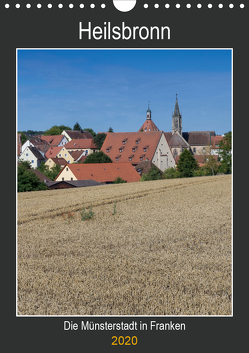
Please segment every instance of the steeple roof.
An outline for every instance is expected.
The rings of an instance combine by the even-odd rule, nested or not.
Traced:
[[[139,130],[140,131],[146,132],[155,131],[159,131],[159,130],[155,124],[152,120],[151,117],[151,111],[148,103],[148,108],[146,114],[146,119],[144,123]]]
[[[177,93],[176,96],[176,100],[174,112],[174,116],[179,116],[180,114],[179,105],[178,104]]]
[[[139,130],[140,131],[146,132],[155,131],[159,131],[159,130],[155,124],[152,120],[153,119],[146,119],[146,120],[142,126]]]

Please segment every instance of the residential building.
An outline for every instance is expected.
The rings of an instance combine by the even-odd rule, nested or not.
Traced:
[[[43,135],[45,136],[41,136],[41,140],[46,141],[50,146],[54,147],[59,146],[57,147],[63,146],[68,142],[67,138],[63,135]]]
[[[49,143],[41,139],[42,138],[35,136],[37,137],[32,137],[28,140],[22,145],[22,152],[24,151],[27,146],[36,147],[40,152],[43,156],[45,159],[45,154],[50,147]]]
[[[58,157],[52,158],[50,156],[50,159],[49,157],[45,163],[45,165],[49,167],[50,170],[53,166],[60,165],[62,169],[66,164],[68,164],[66,160],[63,158],[56,158]]]
[[[98,182],[107,184],[112,183],[118,177],[122,178],[127,182],[135,182],[140,180],[140,176],[133,167],[131,163],[93,163],[91,164],[74,164],[66,165],[61,171],[56,178],[55,181],[81,180],[94,180]]]
[[[101,150],[111,158],[114,163],[131,163],[134,167],[142,161],[150,161],[158,167],[162,171],[170,167],[175,167],[175,161],[170,148],[162,131],[152,131],[145,133],[140,131],[138,132],[110,133],[108,133],[102,146]]]
[[[19,162],[21,160],[30,162],[32,168],[36,168],[40,166],[42,161],[45,161],[45,159],[38,149],[36,147],[28,146],[27,146],[23,152],[21,154],[19,158]]]
[[[62,136],[63,134],[67,139],[69,143],[72,139],[93,139],[93,137],[90,133],[89,131],[85,131],[81,130],[80,131],[72,130],[65,130],[62,132]]]
[[[70,153],[66,148],[65,146],[63,147],[50,147],[48,151],[47,151],[45,155],[46,159],[53,158],[63,158],[65,159],[67,163],[73,163],[74,161],[74,160]]]
[[[217,136],[212,136],[211,139],[211,144],[212,142],[211,149],[211,154],[214,155],[219,155],[219,153],[221,150],[219,149],[219,145],[221,141],[223,138],[223,136],[219,135],[215,135]]]
[[[93,140],[94,139],[73,139],[65,145],[65,148],[67,148],[67,150],[71,152],[74,151],[78,151],[85,152],[84,155],[86,155],[86,156],[92,153],[94,153],[99,150],[98,149]]]

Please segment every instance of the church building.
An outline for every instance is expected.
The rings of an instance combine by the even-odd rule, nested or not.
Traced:
[[[215,131],[200,131],[182,132],[182,115],[180,112],[178,99],[176,94],[176,99],[174,111],[172,115],[172,132],[164,132],[165,137],[171,150],[174,157],[175,158],[181,154],[183,150],[187,148],[194,155],[200,155],[205,147],[212,145],[212,137],[216,136]],[[148,107],[147,113],[146,120],[142,126],[139,131],[147,132],[152,131],[160,131],[152,120],[151,115],[151,111]]]
[[[212,144],[211,137],[215,136],[215,131],[202,131],[182,132],[182,115],[180,112],[177,94],[176,96],[175,108],[172,117],[172,132],[165,132],[159,129],[153,121],[152,118],[152,113],[149,105],[146,114],[146,120],[138,131],[139,132],[128,132],[108,133],[102,146],[101,150],[111,158],[114,163],[128,163],[137,169],[143,163],[154,165],[162,172],[166,169],[175,166],[178,159],[183,150],[187,148],[197,159],[205,147]]]

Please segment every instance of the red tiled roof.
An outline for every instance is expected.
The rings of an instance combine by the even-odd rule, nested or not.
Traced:
[[[140,180],[140,176],[132,165],[131,163],[94,163],[90,164],[70,164],[64,167],[57,177],[62,174],[65,168],[68,167],[75,176],[77,180],[87,180],[91,179],[100,182],[113,182],[118,176],[128,182],[136,182]]]
[[[123,163],[130,162],[133,164],[137,164],[141,162],[140,156],[144,153],[144,160],[152,160],[161,136],[162,132],[160,130],[155,132],[150,132],[146,133],[142,132],[132,132],[112,133],[108,133],[108,134],[102,146],[101,150],[111,158],[113,162]],[[144,151],[144,146],[149,145],[145,153]],[[120,151],[120,146],[124,147],[121,153]],[[116,161],[116,156],[120,155],[118,161]],[[133,153],[132,161],[129,160],[129,159]],[[109,153],[106,151],[109,147]],[[138,148],[134,151],[134,147]],[[135,142],[138,141],[138,143]]]
[[[201,166],[205,163],[205,157],[204,155],[203,155],[194,155],[194,157],[198,163],[200,167]],[[176,163],[178,163],[179,157],[181,156],[177,155],[175,158]],[[217,162],[218,158],[218,155],[212,155],[212,158],[213,156],[216,160]],[[209,157],[207,156],[206,156],[207,159]]]
[[[159,130],[155,124],[151,119],[146,119],[144,123],[141,127],[139,131],[143,130],[143,132],[158,131],[159,131]]]
[[[84,155],[80,157],[77,162],[80,163],[84,162],[87,157],[88,156]]]
[[[93,137],[89,131],[87,129],[86,131],[80,130],[82,131],[76,130],[65,130],[65,131],[71,139],[91,139],[89,138],[93,139]]]
[[[64,137],[64,135],[50,135],[46,136],[41,136],[41,140],[45,141],[51,145],[54,146],[58,146],[61,141]]]
[[[61,146],[59,147],[50,147],[48,151],[45,153],[45,157],[48,159],[49,158],[55,158],[59,152],[60,152],[63,147]]]
[[[67,161],[63,158],[50,158],[55,164],[64,166],[65,165],[67,164]]]
[[[94,144],[93,139],[74,139],[64,145],[67,149],[97,149],[97,146]]]
[[[211,136],[211,137],[212,148],[216,149],[220,147],[216,146],[217,145],[218,145],[223,138],[222,136],[218,135],[216,136]]]
[[[82,155],[83,151],[71,151],[69,152],[72,157],[73,157],[74,161],[75,161]]]
[[[44,146],[46,146],[50,144],[46,141],[41,139],[41,138],[37,136],[35,137],[29,139],[29,140],[35,147],[43,145]]]

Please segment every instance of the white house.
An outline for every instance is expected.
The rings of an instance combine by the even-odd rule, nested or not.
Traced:
[[[45,159],[40,152],[36,147],[28,146],[27,146],[23,152],[21,154],[19,158],[19,160],[28,161],[31,163],[31,167],[34,168],[36,168],[40,166],[42,161],[45,161]]]

